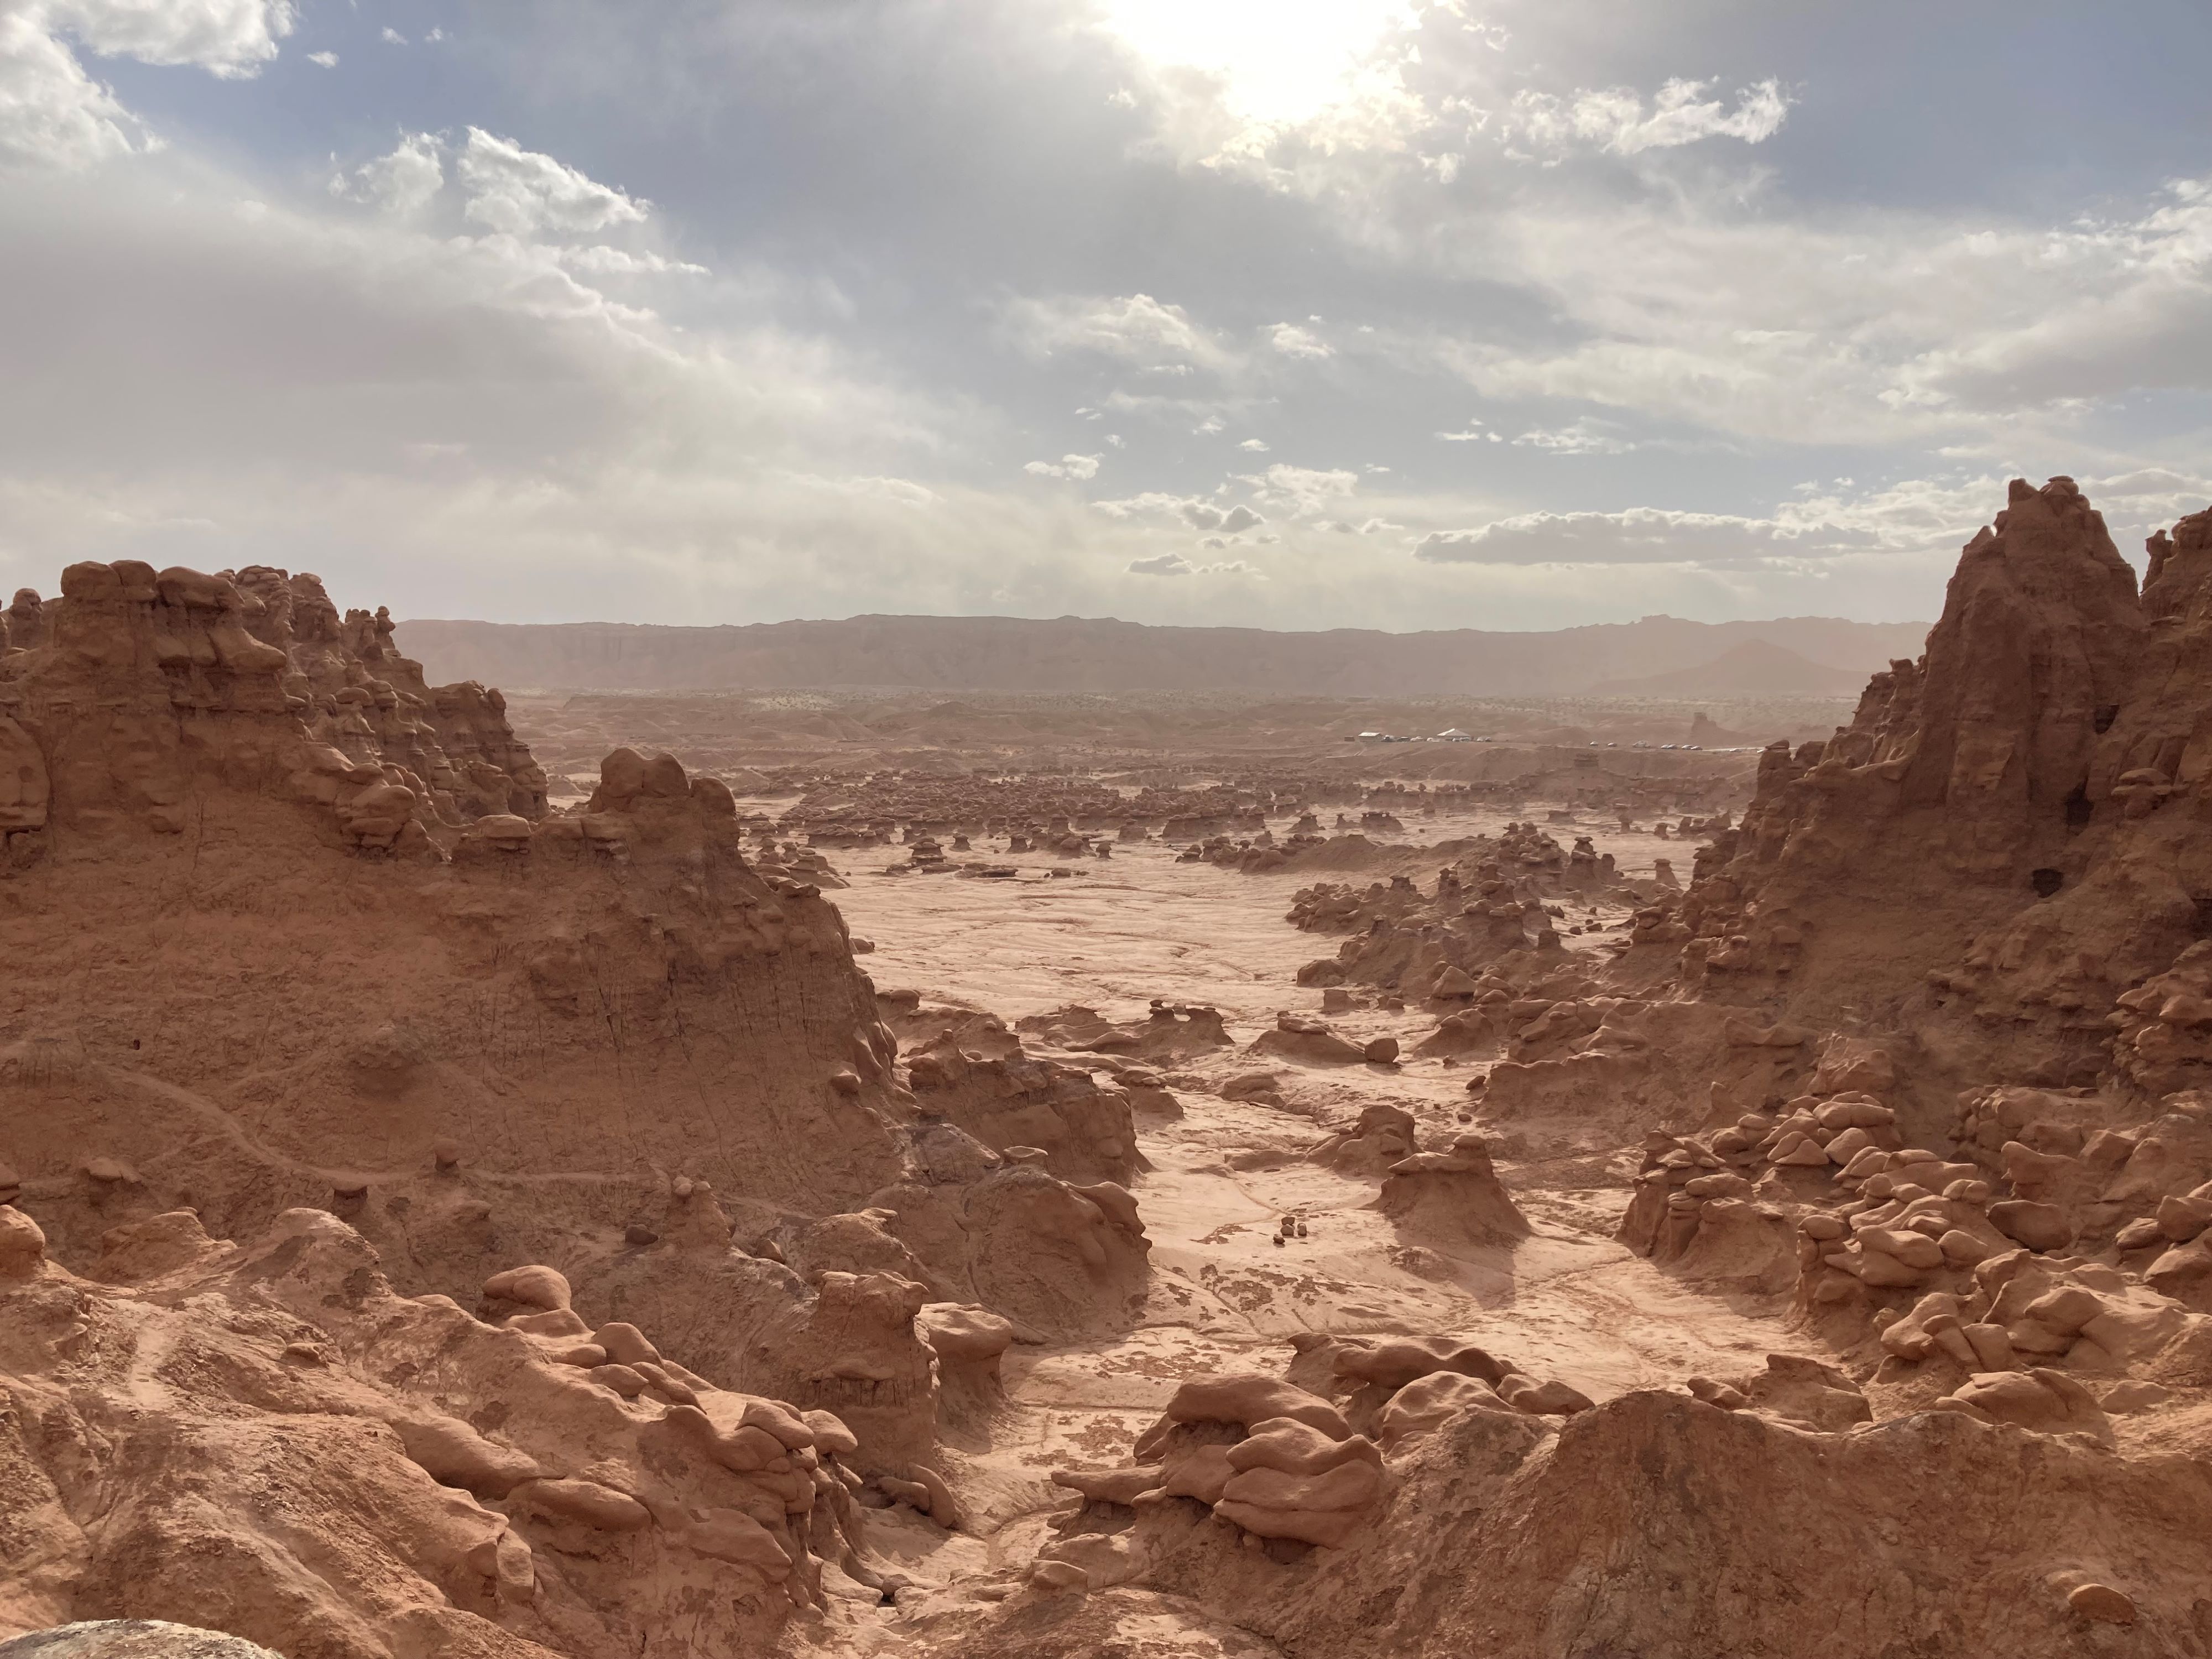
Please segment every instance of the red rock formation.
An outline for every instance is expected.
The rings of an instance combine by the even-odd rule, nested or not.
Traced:
[[[112,1608],[170,1613],[263,1636],[283,1651],[385,1655],[416,1641],[483,1652],[647,1650],[690,1620],[675,1606],[718,1583],[710,1646],[756,1647],[815,1591],[805,1550],[826,1542],[808,1507],[921,1489],[940,1522],[959,1514],[933,1463],[939,1358],[915,1316],[932,1292],[1067,1334],[1121,1316],[1146,1276],[1144,1229],[1115,1175],[1134,1160],[1127,1099],[1071,1073],[975,1109],[1042,1111],[1063,1128],[1069,1182],[968,1141],[976,1158],[941,1157],[837,913],[812,884],[750,867],[729,790],[665,757],[616,750],[582,811],[554,815],[494,692],[424,686],[377,616],[336,613],[313,578],[251,569],[233,579],[129,565],[72,567],[58,602],[18,605],[0,668],[0,951],[12,965],[0,1002],[0,1279],[33,1280],[33,1323],[0,1310],[0,1386],[53,1399],[55,1465],[0,1522],[84,1510],[66,1446],[116,1437],[103,1414],[125,1410],[128,1340],[73,1381],[56,1379],[82,1356],[53,1339],[91,1305],[66,1271],[118,1285],[188,1269],[208,1308],[174,1325],[174,1340],[197,1344],[311,1249],[344,1257],[343,1272],[303,1278],[295,1335],[346,1347],[345,1401],[309,1390],[295,1407],[332,1421],[298,1443],[255,1427],[246,1478],[277,1508],[216,1514],[209,1420],[295,1408],[262,1359],[221,1352],[100,1490],[129,1518],[106,1544],[53,1530],[32,1601],[0,1608],[17,1626]],[[498,1426],[538,1469],[500,1493],[507,1521],[464,1516],[357,1425],[416,1376],[469,1421],[423,1441],[476,1456]],[[715,1397],[737,1387],[851,1419],[838,1480],[767,1456],[777,1501],[691,1487],[678,1466],[760,1474]],[[585,1414],[568,1423],[538,1381],[510,1400],[453,1381],[453,1344],[501,1364],[550,1362]],[[377,1518],[330,1588],[295,1591],[286,1554],[356,1511]],[[244,1562],[252,1618],[188,1564],[206,1553]],[[534,1601],[501,1526],[554,1544]],[[288,1482],[331,1488],[289,1536],[278,1494]],[[457,1607],[516,1632],[439,1635]],[[776,1240],[819,1239],[802,1277]],[[163,1463],[163,1434],[203,1448]],[[886,1261],[839,1258],[873,1237]]]

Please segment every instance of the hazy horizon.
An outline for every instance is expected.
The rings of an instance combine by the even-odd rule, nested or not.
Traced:
[[[1662,614],[1702,621],[1817,616],[1882,623],[1935,617],[1960,545],[2002,506],[2008,477],[2076,476],[2136,562],[2148,530],[2212,503],[2212,118],[2195,83],[2212,54],[2212,10],[2195,3],[1765,6],[1714,0],[1629,9],[1578,0],[774,0],[623,8],[583,0],[0,0],[0,276],[15,323],[1,338],[0,586],[52,591],[60,568],[83,557],[317,570],[339,600],[414,618],[732,624],[870,615],[1064,617],[1279,629],[1543,630]]]
[[[1735,618],[1691,618],[1656,612],[1636,617],[1562,623],[1556,627],[1480,629],[1468,624],[1441,624],[1431,627],[1376,628],[1348,623],[1304,628],[1270,627],[1236,622],[1146,622],[1137,618],[1067,613],[1054,617],[1022,617],[997,612],[957,613],[863,611],[838,616],[797,616],[738,622],[636,622],[602,617],[557,617],[520,622],[496,617],[417,615],[393,617],[397,624],[428,623],[514,627],[729,628],[834,624],[869,621],[1057,623],[1106,623],[1157,628],[1243,629],[1272,633],[1356,632],[1410,635],[1470,631],[1502,634],[1560,632],[1579,628],[1628,628],[1642,623],[1693,623],[1706,626],[1730,623],[1859,623],[1865,620],[1820,614]],[[1906,618],[1865,623],[1869,627],[1933,627],[1929,618]]]

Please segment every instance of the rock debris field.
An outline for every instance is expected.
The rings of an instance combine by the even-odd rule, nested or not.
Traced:
[[[0,1656],[429,1656],[1561,1659],[2212,1654],[2212,512],[2154,537],[2140,582],[2073,482],[2021,483],[1964,553],[1924,653],[1876,674],[1832,732],[1690,753],[1547,739],[1443,770],[1337,742],[1195,748],[999,739],[750,751],[727,706],[696,750],[672,702],[532,700],[427,681],[382,612],[339,610],[312,574],[80,563],[6,610],[0,651]],[[525,711],[562,719],[562,770],[548,781]]]

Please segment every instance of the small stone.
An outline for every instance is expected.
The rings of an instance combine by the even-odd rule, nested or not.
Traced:
[[[2100,1402],[2107,1413],[2131,1413],[2149,1410],[2173,1398],[2172,1390],[2160,1384],[2140,1379],[2130,1379],[2117,1383],[2106,1391]]]
[[[40,1272],[45,1255],[46,1240],[43,1232],[29,1215],[9,1206],[0,1206],[0,1279],[27,1279]]]
[[[2127,1626],[2136,1622],[2136,1609],[2131,1599],[2122,1592],[2111,1587],[2093,1582],[2076,1587],[2067,1598],[2074,1612],[2092,1621]]]
[[[2039,1253],[2058,1250],[2072,1242],[2075,1233],[2062,1210],[2052,1205],[2014,1199],[1990,1205],[1988,1213],[1991,1224],[2003,1235]]]
[[[1985,1243],[1963,1230],[1953,1229],[1942,1232],[1937,1241],[1942,1254],[1946,1261],[1958,1267],[1971,1267],[1995,1253]]]
[[[2115,1239],[2116,1247],[2124,1252],[2143,1249],[2160,1245],[2167,1242],[2159,1222],[2154,1217],[2145,1217],[2131,1221],[2119,1230]]]
[[[1084,1569],[1071,1563],[1039,1559],[1032,1564],[1029,1572],[1030,1582],[1041,1589],[1050,1591],[1070,1591],[1086,1594],[1091,1586],[1089,1575]]]

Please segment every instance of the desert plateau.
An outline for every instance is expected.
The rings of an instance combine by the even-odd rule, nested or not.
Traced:
[[[2202,1654],[2212,1635],[2212,512],[2154,537],[2142,589],[2082,492],[2061,477],[2012,494],[1964,553],[1923,655],[1891,662],[1820,738],[1672,747],[1649,702],[1499,714],[1487,742],[1349,743],[1309,705],[1053,696],[550,694],[428,684],[384,613],[337,608],[315,575],[80,562],[6,612],[0,1160],[0,1636],[104,1620],[197,1626],[298,1659],[427,1655],[1194,1656]]]

